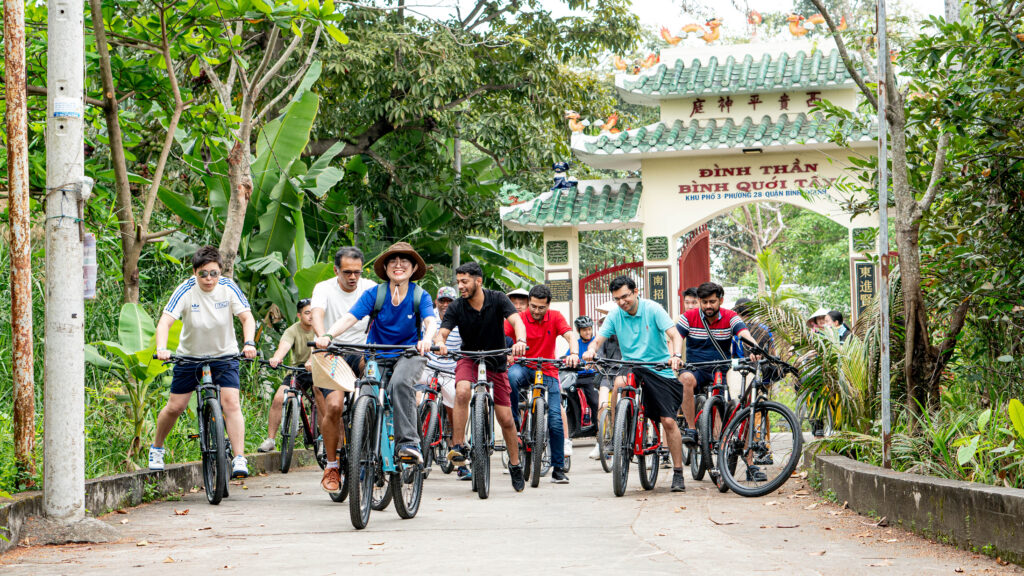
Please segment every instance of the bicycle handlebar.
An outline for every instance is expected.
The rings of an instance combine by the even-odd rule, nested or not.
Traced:
[[[164,361],[165,364],[170,363],[192,363],[196,364],[210,362],[232,360],[236,359],[239,360],[254,361],[259,358],[246,358],[241,352],[236,354],[216,356],[193,356],[172,354],[169,359]],[[159,359],[157,354],[153,354],[153,359]]]
[[[466,351],[468,350],[453,351],[449,350],[447,356],[458,359],[459,358],[481,358],[507,356],[512,352],[512,347],[503,349],[484,351]]]
[[[261,359],[259,361],[261,365],[265,365],[275,370],[279,369],[283,369],[291,371],[308,371],[304,366],[292,366],[281,363],[276,366],[271,365],[269,361]]]
[[[670,368],[670,364],[667,362],[658,362],[636,361],[602,358],[598,358],[593,361],[597,366],[610,366],[614,365],[623,366],[648,367],[659,370]]]

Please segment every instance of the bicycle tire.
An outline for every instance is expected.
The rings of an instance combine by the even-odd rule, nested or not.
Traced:
[[[705,403],[700,417],[698,421],[698,445],[705,470],[710,472],[711,480],[718,486],[717,457],[717,449],[721,434],[725,413],[725,406],[723,396],[710,396]]]
[[[564,456],[563,460],[564,462],[563,468],[563,472],[568,473],[570,472],[571,468],[571,456]]]
[[[528,439],[532,453],[530,480],[529,481],[530,485],[535,488],[539,486],[543,461],[543,456],[546,445],[548,435],[547,424],[547,409],[546,400],[542,397],[538,397],[532,404],[531,410],[533,423],[532,437]]]
[[[725,493],[729,491],[729,486],[724,480],[720,472],[716,470],[717,473],[715,483],[717,488],[720,493]],[[731,474],[734,474],[737,466],[737,456],[734,454],[730,454],[723,465],[728,467]],[[735,400],[731,400],[727,405],[724,412],[726,420],[730,417],[735,410],[737,404]],[[722,440],[720,436],[718,447],[718,459],[722,460],[722,452],[721,450]],[[723,419],[723,436],[725,425],[727,422]]]
[[[391,478],[391,474],[384,472],[382,468],[378,465],[376,473],[376,477],[373,490],[373,495],[371,505],[372,509],[376,511],[384,511],[391,503],[392,499]]]
[[[612,414],[610,409],[606,407],[599,411],[598,420],[598,435],[597,439],[599,454],[599,459],[601,466],[605,473],[609,473],[612,471],[611,460],[611,452],[613,445],[613,441],[614,423],[612,419]]]
[[[517,436],[517,441],[520,452],[520,461],[523,471],[524,482],[528,484],[531,480],[534,456],[531,444],[533,425],[533,414],[532,409],[524,412],[522,419],[522,430]],[[503,465],[507,464],[506,460],[508,456],[507,450],[503,455]]]
[[[347,458],[342,455],[345,453],[339,450],[338,461],[339,459],[339,473],[340,477],[339,492],[335,493],[328,493],[331,500],[336,503],[343,503],[347,499],[349,492],[348,483],[349,479]]]
[[[402,519],[410,519],[416,516],[421,502],[423,481],[425,477],[423,467],[417,464],[405,465],[398,463],[400,472],[391,473],[389,482],[396,511]],[[406,473],[410,475],[410,482],[405,482],[403,477]]]
[[[293,454],[295,441],[298,431],[298,413],[299,409],[298,400],[293,397],[289,397],[285,402],[284,410],[282,419],[281,440],[280,473],[285,474],[289,471]]]
[[[445,412],[442,412],[441,421],[441,431],[440,440],[436,449],[435,459],[439,464],[441,471],[446,475],[451,473],[454,469],[454,465],[448,460],[447,455],[451,448],[452,428]]]
[[[730,489],[743,497],[754,497],[763,496],[776,490],[787,481],[795,470],[801,456],[803,438],[798,419],[788,407],[773,401],[763,401],[754,406],[742,409],[729,424],[723,433],[722,449],[724,454],[719,466],[721,476]],[[745,429],[743,425],[756,420],[758,415],[762,415],[759,425],[771,433],[764,436],[770,439],[766,442],[755,439],[755,446],[751,449],[762,458],[766,453],[771,463],[768,468],[774,475],[766,475],[766,482],[752,486],[745,481],[739,482],[735,471],[724,465],[735,452],[735,461],[744,463],[744,478],[750,466],[740,455],[745,443]],[[774,461],[775,451],[771,445],[786,447],[787,432],[776,430],[784,424],[789,428],[789,454],[781,464],[776,465]],[[771,419],[770,414],[778,415],[778,419]]]
[[[227,447],[221,408],[218,400],[214,398],[208,398],[203,402],[204,408],[198,416],[203,419],[201,436],[203,440],[202,453],[204,485],[208,501],[211,505],[218,505],[226,495],[227,489],[228,464],[226,453]]]
[[[691,477],[696,481],[701,481],[704,477],[707,471],[707,466],[701,455],[699,444],[695,444],[686,448],[686,460],[690,467]],[[700,414],[706,405],[707,396],[701,395],[695,395],[695,414]],[[698,431],[698,438],[700,433],[697,423],[690,424]]]
[[[439,406],[438,402],[436,400],[424,402],[420,408],[419,429],[421,433],[421,452],[424,461],[422,466],[424,479],[429,477],[434,459],[433,445],[438,435],[438,424],[437,426]]]
[[[472,436],[471,459],[473,479],[477,494],[480,499],[485,499],[489,497],[490,474],[490,467],[488,447],[490,440],[488,433],[488,421],[491,416],[488,409],[488,396],[483,393],[478,393],[473,397],[472,426]]]
[[[649,453],[642,455],[638,458],[638,468],[641,486],[646,490],[653,490],[656,484],[660,466],[660,450],[651,450]],[[641,444],[645,452],[653,446],[656,435],[656,429],[657,425],[652,420],[645,418],[643,437]]]
[[[377,407],[375,397],[367,395],[359,397],[355,404],[351,437],[349,445],[348,477],[352,480],[349,484],[349,505],[351,522],[356,529],[362,529],[366,527],[370,516],[376,470],[379,466],[378,462],[377,443],[379,439],[374,436],[377,417]]]
[[[619,400],[616,409],[616,414],[613,437],[613,453],[612,462],[613,490],[615,496],[620,497],[624,495],[628,483],[629,465],[633,450],[633,405],[627,397]]]

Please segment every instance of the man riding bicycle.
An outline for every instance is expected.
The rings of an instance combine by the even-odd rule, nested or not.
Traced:
[[[461,297],[449,306],[440,330],[434,338],[434,344],[440,348],[440,355],[448,353],[444,341],[457,326],[463,339],[462,351],[500,350],[506,348],[503,320],[509,321],[513,328],[516,340],[512,347],[512,354],[523,355],[526,351],[526,332],[523,323],[508,297],[504,293],[482,289],[483,271],[477,262],[469,262],[456,268],[456,276]],[[517,432],[512,415],[511,390],[508,382],[506,356],[485,357],[487,379],[492,383],[496,419],[501,428],[509,458],[509,471],[514,490],[521,493],[526,487],[519,455]],[[476,360],[461,358],[456,364],[456,398],[453,414],[453,449],[449,454],[449,460],[456,466],[465,466],[469,450],[465,443],[465,433],[472,393],[471,386],[477,377]]]
[[[526,330],[526,343],[532,357],[554,359],[557,337],[563,337],[569,343],[569,354],[566,358],[566,363],[570,368],[577,366],[579,359],[577,342],[573,339],[571,330],[563,315],[555,310],[550,310],[551,292],[546,285],[536,285],[529,292],[528,310],[518,315]],[[541,368],[548,395],[548,417],[549,447],[552,469],[551,482],[562,484],[570,482],[565,474],[564,449],[567,443],[563,430],[560,390],[557,367],[546,363]],[[508,368],[508,377],[511,389],[511,396],[518,404],[519,390],[530,387],[534,379],[535,369],[515,363]]]
[[[414,387],[425,367],[431,341],[438,328],[430,296],[414,283],[426,274],[426,264],[412,246],[404,242],[397,242],[390,247],[373,263],[376,274],[387,281],[365,291],[353,307],[331,326],[325,334],[316,339],[317,348],[325,348],[336,335],[343,333],[365,317],[371,317],[366,340],[368,344],[416,346],[420,356],[402,357],[395,364],[387,384],[393,404],[394,426],[400,458],[422,464]]]
[[[290,353],[292,366],[299,366],[306,365],[310,357],[310,351],[307,344],[315,338],[316,334],[312,324],[312,313],[309,299],[299,299],[297,306],[297,316],[299,320],[287,328],[282,335],[277,350],[268,362],[272,368],[278,368],[285,356]],[[276,435],[280,426],[285,392],[289,387],[283,382],[277,390],[273,399],[268,418],[268,438],[258,447],[257,452],[268,452],[274,450],[276,443]],[[308,390],[313,384],[312,373],[306,372],[297,375],[296,380],[297,387],[302,390]]]
[[[722,308],[724,289],[716,283],[706,282],[697,287],[697,294],[700,304],[698,308],[687,310],[680,316],[676,326],[679,335],[686,338],[687,363],[713,362],[732,358],[732,340],[734,335],[745,341],[758,346],[741,317],[731,310]],[[714,370],[697,369],[692,371],[683,371],[678,378],[684,388],[683,410],[688,427],[684,432],[684,441],[691,445],[696,443],[697,435],[695,428],[695,391],[699,388],[703,389],[714,382]]]
[[[334,254],[334,270],[336,277],[317,283],[312,292],[311,304],[312,324],[316,335],[322,335],[356,304],[364,292],[377,286],[373,282],[362,277],[364,258],[362,251],[353,246],[344,246]],[[318,404],[318,411],[322,415],[320,427],[327,462],[321,482],[321,489],[335,495],[341,489],[338,447],[343,444],[344,428],[342,424],[342,415],[344,408],[345,392],[334,394],[335,390],[319,388],[320,393],[314,396]],[[360,321],[335,337],[335,342],[351,344],[365,344],[368,321]],[[362,358],[356,354],[349,354],[343,358],[356,376],[360,375]]]
[[[221,276],[223,261],[217,247],[205,246],[197,250],[192,258],[193,274],[176,288],[156,326],[156,355],[159,360],[167,361],[171,355],[167,345],[170,328],[178,319],[183,323],[176,354],[188,356],[219,356],[238,355],[238,350],[233,321],[236,316],[241,321],[244,340],[242,354],[249,359],[256,357],[255,338],[256,323],[251,313],[249,303],[236,284],[229,278]],[[234,454],[231,477],[248,477],[247,461],[244,455],[244,418],[240,407],[238,359],[209,362],[213,383],[220,388],[220,401],[226,428]],[[202,365],[175,365],[169,399],[158,416],[154,440],[149,451],[149,470],[164,470],[164,442],[178,418],[187,407],[191,396],[202,378]]]
[[[635,281],[627,276],[621,276],[612,280],[609,287],[612,297],[619,307],[611,311],[599,331],[598,337],[591,342],[582,359],[587,362],[593,361],[600,346],[611,336],[617,336],[623,360],[669,364],[672,368],[658,371],[645,367],[638,367],[633,370],[636,379],[644,388],[643,402],[645,414],[649,419],[662,425],[673,463],[673,477],[671,491],[676,492],[685,491],[685,486],[682,471],[682,450],[681,437],[675,419],[682,397],[682,390],[672,371],[680,369],[682,340],[667,312],[657,303],[639,297]],[[670,355],[668,341],[672,351]]]

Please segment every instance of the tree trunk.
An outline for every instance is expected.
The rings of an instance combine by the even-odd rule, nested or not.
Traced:
[[[139,302],[139,282],[138,263],[141,253],[141,247],[137,245],[137,233],[121,129],[119,123],[119,109],[103,21],[101,0],[90,0],[90,4],[93,26],[99,58],[99,68],[103,90],[103,107],[108,133],[111,163],[114,174],[115,198],[115,214],[117,215],[122,246],[123,301],[134,303]]]
[[[905,133],[906,121],[902,102],[893,102],[892,107],[894,111],[890,119],[893,156],[893,191],[896,203],[895,239],[897,244],[904,305],[905,338],[904,347],[904,371],[907,408],[911,414],[919,414],[921,409],[930,410],[938,407],[939,397],[938,380],[932,381],[931,377],[937,359],[928,328],[928,312],[921,287],[920,232],[920,220],[915,217],[917,203],[908,176],[906,141]]]
[[[237,256],[247,209],[253,190],[253,183],[251,177],[249,131],[243,130],[228,156],[228,174],[231,187],[231,193],[227,209],[227,216],[219,249],[224,261],[224,267],[223,274],[229,277],[233,276],[234,263]]]

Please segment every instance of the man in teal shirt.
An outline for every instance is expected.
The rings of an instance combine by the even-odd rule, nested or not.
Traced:
[[[619,308],[611,312],[601,327],[597,338],[590,343],[582,359],[588,362],[593,360],[604,341],[613,336],[617,336],[623,360],[669,364],[672,368],[657,371],[646,367],[638,367],[633,370],[637,383],[644,387],[643,403],[646,416],[661,423],[673,462],[674,471],[671,490],[675,492],[685,491],[685,486],[682,474],[682,446],[681,437],[675,418],[682,401],[682,386],[675,376],[674,371],[680,369],[683,341],[667,312],[657,303],[639,297],[635,283],[630,277],[620,276],[610,282],[610,292]],[[670,354],[668,341],[672,350]]]

